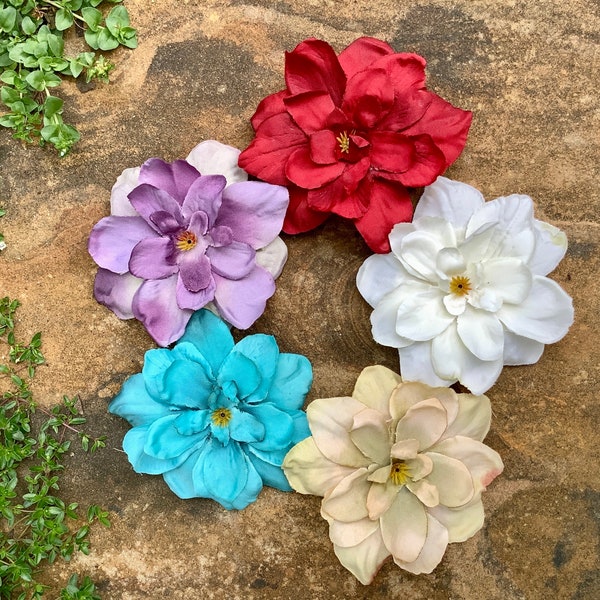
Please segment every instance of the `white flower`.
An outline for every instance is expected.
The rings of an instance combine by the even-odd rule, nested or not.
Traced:
[[[490,403],[487,397],[456,393],[450,388],[433,388],[420,383],[402,382],[399,376],[381,365],[365,368],[358,379],[352,397],[317,400],[308,405],[307,414],[312,435],[292,448],[282,464],[292,488],[301,493],[323,496],[321,514],[329,523],[329,532],[338,560],[364,584],[370,583],[386,558],[391,555],[397,565],[413,573],[430,573],[442,559],[448,543],[463,541],[475,534],[483,525],[484,517],[481,495],[485,488],[504,468],[499,454],[481,442],[489,429],[491,417]]]
[[[421,381],[433,385],[447,385],[459,381],[477,395],[494,385],[504,365],[534,364],[540,358],[545,344],[560,340],[573,322],[572,300],[556,283],[545,276],[556,267],[566,252],[566,235],[551,225],[534,219],[532,201],[528,196],[513,195],[486,202],[480,192],[468,185],[440,177],[424,193],[415,210],[413,222],[397,224],[390,234],[391,254],[370,256],[361,267],[357,276],[358,290],[374,309],[371,318],[373,336],[378,343],[399,348],[401,373],[405,380]]]

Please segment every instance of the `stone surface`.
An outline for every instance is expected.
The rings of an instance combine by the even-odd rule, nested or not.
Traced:
[[[92,532],[92,553],[46,571],[45,580],[58,589],[74,569],[92,575],[105,600],[216,598],[372,598],[530,600],[551,598],[589,600],[600,597],[599,531],[600,489],[598,438],[599,334],[600,92],[598,87],[600,12],[599,1],[429,0],[414,1],[254,0],[125,0],[141,40],[137,51],[117,50],[112,57],[117,66],[110,86],[80,87],[67,82],[58,91],[66,100],[66,116],[81,130],[82,140],[71,155],[61,161],[51,151],[21,146],[0,131],[0,203],[9,211],[0,223],[9,247],[0,254],[1,293],[22,300],[19,326],[24,336],[42,330],[48,364],[40,372],[34,389],[39,401],[51,407],[63,394],[79,395],[93,435],[108,435],[108,449],[90,457],[76,453],[68,467],[63,493],[77,502],[101,504],[111,510],[112,529]],[[86,238],[93,224],[107,213],[110,188],[122,170],[157,155],[169,160],[185,156],[199,140],[213,138],[243,148],[252,138],[248,120],[262,97],[283,87],[283,53],[310,35],[329,40],[338,50],[365,33],[387,40],[398,50],[419,52],[428,59],[429,87],[475,115],[467,147],[448,175],[481,188],[487,198],[518,192],[533,196],[539,216],[565,229],[571,244],[566,258],[552,276],[575,298],[576,322],[566,339],[548,348],[536,366],[506,369],[490,393],[495,417],[487,442],[501,454],[507,467],[484,496],[487,517],[485,529],[465,543],[452,546],[432,576],[411,576],[388,562],[367,589],[340,566],[332,551],[317,499],[266,489],[257,502],[241,512],[229,513],[210,500],[181,501],[172,495],[160,477],[134,475],[119,445],[128,425],[105,410],[126,376],[139,370],[151,341],[138,322],[122,322],[92,299],[94,265],[86,251]],[[309,399],[347,394],[363,366],[378,363],[397,368],[396,353],[371,341],[367,308],[354,287],[355,272],[369,251],[351,227],[335,218],[315,232],[287,239],[291,257],[266,312],[251,331],[273,333],[284,351],[305,353],[314,364],[315,383]]]

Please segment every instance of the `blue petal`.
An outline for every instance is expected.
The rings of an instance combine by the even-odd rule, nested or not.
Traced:
[[[293,491],[281,467],[284,458],[287,453],[288,449],[269,453],[265,452],[260,452],[249,446],[248,457],[261,477],[264,484],[283,491]]]
[[[213,381],[209,379],[203,366],[195,362],[184,360],[176,360],[169,367],[164,374],[164,387],[163,396],[173,407],[182,408],[204,409],[208,407],[208,400],[213,391]]]
[[[167,472],[179,466],[182,462],[186,460],[187,454],[182,454],[174,458],[166,460],[160,459],[150,456],[144,452],[144,446],[146,441],[149,425],[140,427],[136,427],[127,432],[123,440],[123,449],[127,454],[129,461],[132,465],[135,472],[155,475]]]
[[[230,506],[226,506],[224,508],[240,510],[244,508],[256,500],[263,486],[263,482],[261,477],[247,456],[245,456],[248,470],[248,477],[246,485]]]
[[[294,422],[294,431],[292,437],[292,442],[294,445],[298,443],[311,435],[311,432],[309,427],[306,413],[301,410],[296,411],[290,411],[290,415]]]
[[[181,498],[186,499],[198,497],[207,498],[211,497],[205,487],[201,478],[194,477],[194,469],[198,463],[202,454],[203,448],[195,451],[177,468],[164,473],[163,477],[168,486],[175,494]]]
[[[234,346],[234,342],[228,327],[224,321],[206,309],[194,313],[189,321],[184,334],[178,343],[189,342],[193,344],[205,358],[210,365],[213,374],[217,373],[225,359]]]
[[[175,421],[174,425],[178,432],[184,436],[202,432],[209,425],[211,412],[208,410],[189,410],[181,412]]]
[[[156,458],[165,459],[169,459],[174,458],[190,451],[199,445],[207,435],[207,431],[190,435],[181,435],[177,430],[175,426],[174,421],[178,418],[180,413],[174,413],[158,420],[149,426],[147,438],[144,447],[145,453]]]
[[[287,410],[300,409],[304,402],[306,396],[311,387],[313,378],[311,362],[307,358],[301,355],[293,354],[280,354],[276,372],[269,391],[268,400],[282,409]]]
[[[125,419],[134,426],[144,425],[150,423],[163,416],[169,414],[169,409],[163,405],[158,403],[148,394],[142,374],[136,374],[126,379],[120,391],[115,397],[109,405],[108,411]]]
[[[241,399],[247,397],[258,388],[261,383],[261,375],[254,362],[234,349],[225,360],[218,374],[217,379],[224,393],[230,395],[237,390],[236,396]],[[231,383],[235,384],[235,389],[230,391]]]
[[[170,350],[166,349],[155,349],[145,352],[144,363],[142,371],[147,391],[156,400],[161,402],[165,400],[162,397],[164,388],[163,379],[164,373],[174,360]]]
[[[279,354],[279,350],[274,337],[262,334],[257,334],[243,338],[235,347],[234,351],[244,355],[252,361],[259,372],[261,376],[261,381],[258,387],[249,395],[245,399],[246,402],[260,402],[266,398],[276,371]]]
[[[212,438],[207,444],[197,468],[203,482],[210,496],[217,501],[224,505],[233,503],[248,483],[248,460],[240,448],[239,444],[234,442],[224,446]]]
[[[270,403],[262,403],[257,405],[246,405],[245,410],[254,416],[265,426],[266,432],[263,440],[252,444],[256,449],[267,451],[280,450],[292,443],[291,442],[294,431],[294,423],[292,417],[288,414],[280,410]]]
[[[230,434],[231,438],[239,442],[257,442],[263,440],[266,432],[265,426],[255,417],[252,415],[234,408],[232,411],[232,417],[229,426]]]

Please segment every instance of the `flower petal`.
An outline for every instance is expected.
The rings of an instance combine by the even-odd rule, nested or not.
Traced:
[[[370,37],[362,37],[355,40],[342,51],[338,57],[339,62],[347,77],[350,77],[372,65],[376,61],[381,58],[395,53],[389,44],[381,40]]]
[[[253,393],[261,384],[262,377],[257,364],[252,360],[234,348],[225,359],[216,375],[216,379],[221,389],[226,396],[231,399],[237,398],[241,400]]]
[[[436,398],[431,398],[419,402],[408,409],[403,417],[398,421],[395,432],[395,439],[399,441],[415,439],[419,441],[419,450],[422,451],[428,448],[440,439],[447,426],[447,413],[440,401]]]
[[[352,396],[367,406],[379,412],[385,417],[389,417],[389,405],[390,397],[395,388],[400,384],[402,380],[400,376],[388,368],[378,365],[364,368],[357,379]]]
[[[227,279],[234,280],[238,280],[246,276],[256,265],[255,258],[256,252],[252,247],[245,243],[234,241],[227,246],[217,247],[209,247],[205,255],[210,262],[211,269],[217,274]]]
[[[376,307],[386,294],[395,289],[409,277],[401,263],[392,253],[387,254],[378,254],[368,257],[363,263],[359,269],[356,279],[356,283],[359,291],[363,297],[372,307]]]
[[[397,420],[402,418],[411,407],[425,400],[436,398],[446,410],[448,422],[452,422],[455,418],[458,412],[458,404],[457,395],[451,388],[445,387],[433,387],[414,381],[405,381],[395,389],[390,399],[390,412],[392,419]],[[397,458],[409,458],[397,455]]]
[[[208,400],[213,390],[215,381],[211,374],[207,372],[205,367],[197,362],[189,360],[174,360],[164,372],[163,377],[163,389],[161,395],[161,399],[170,404],[173,408],[204,409],[208,407]]]
[[[139,214],[153,229],[158,230],[151,218],[152,214],[157,212],[170,214],[179,222],[183,223],[180,207],[176,200],[165,191],[148,184],[144,183],[139,185],[130,192],[129,199],[132,205]]]
[[[329,212],[323,212],[312,209],[308,204],[307,200],[308,192],[294,185],[290,185],[288,189],[290,194],[290,202],[283,226],[283,232],[290,234],[296,234],[311,230],[323,223],[329,216]]]
[[[399,348],[400,366],[400,371],[401,375],[405,381],[419,381],[432,386],[442,386],[451,385],[455,380],[444,379],[437,374],[432,363],[432,341],[425,342],[416,342],[408,346]],[[439,336],[433,339],[434,343],[441,338]]]
[[[274,337],[269,335],[260,334],[256,334],[251,336],[247,336],[238,342],[235,347],[235,353],[240,353],[253,362],[260,376],[260,383],[252,392],[244,397],[246,403],[252,403],[264,401],[269,393],[278,364],[279,354],[279,349]]]
[[[399,289],[398,297],[399,301],[396,315],[395,330],[398,335],[406,339],[418,341],[428,341],[444,332],[455,318],[446,311],[440,290],[432,286],[425,286],[419,283],[402,285]]]
[[[492,361],[500,359],[503,355],[504,335],[504,330],[500,322],[495,314],[482,310],[474,309],[468,305],[465,311],[456,318],[457,332],[461,340],[469,351],[479,359],[485,361]]]
[[[481,529],[484,523],[484,511],[480,496],[476,496],[473,500],[466,505],[456,508],[450,508],[441,504],[428,510],[429,514],[439,521],[448,530],[449,542],[451,543],[464,541],[468,539]]]
[[[179,264],[179,278],[186,289],[191,292],[198,292],[204,290],[210,286],[213,280],[210,259],[203,253],[198,253],[189,257],[184,254],[180,259]]]
[[[265,439],[266,433],[266,429],[263,423],[249,412],[232,408],[232,418],[229,425],[230,434],[231,438],[239,442],[248,443],[256,442]]]
[[[370,519],[376,522],[390,507],[394,501],[399,490],[398,486],[393,483],[389,478],[390,468],[388,464],[387,468],[388,478],[384,483],[372,483],[368,492],[367,501],[368,515]]]
[[[470,394],[463,393],[457,395],[458,401],[458,411],[455,418],[449,420],[449,424],[441,439],[444,440],[459,435],[471,438],[475,440],[482,441],[488,433],[491,422],[491,406],[489,398],[484,395],[477,396]]]
[[[209,224],[213,225],[221,205],[221,199],[223,191],[226,185],[226,180],[224,176],[220,175],[204,175],[196,179],[190,187],[186,195],[181,208],[181,212],[184,218],[189,221],[195,213],[200,212],[207,214]]]
[[[130,203],[128,195],[138,184],[138,180],[140,171],[140,167],[126,168],[118,177],[111,190],[110,205],[111,203],[111,216],[139,216],[137,212]]]
[[[344,522],[353,522],[368,517],[367,498],[371,485],[367,478],[367,472],[366,468],[361,468],[356,470],[348,476],[340,481],[335,487],[327,492],[322,502],[322,512],[326,514],[333,519]]]
[[[290,156],[286,164],[285,174],[288,179],[294,184],[304,189],[313,190],[332,182],[339,177],[343,173],[345,166],[342,161],[324,165],[313,162],[310,155],[310,150],[308,146],[302,146],[294,151]]]
[[[291,116],[295,123],[301,128],[304,133],[309,134],[324,130],[327,125],[328,118],[335,108],[335,106],[330,96],[327,92],[319,91],[307,91],[307,92],[296,94],[283,99],[284,105],[287,111]]]
[[[276,370],[273,376],[267,399],[272,403],[279,408],[287,411],[301,408],[305,398],[312,384],[313,375],[310,361],[302,355],[284,353],[280,354],[276,363]]]
[[[192,149],[186,159],[187,162],[193,166],[203,175],[219,174],[225,177],[228,185],[247,180],[248,176],[238,165],[239,149],[226,145],[214,140],[207,140],[199,144]]]
[[[462,506],[471,500],[475,492],[474,482],[468,468],[461,460],[453,458],[438,452],[440,446],[444,447],[442,443],[436,445],[436,451],[430,451],[425,454],[433,461],[433,468],[426,480],[437,488],[439,496],[439,502],[446,506],[453,507]],[[463,438],[467,441],[471,438]],[[458,438],[452,438],[453,441]]]
[[[389,112],[394,103],[394,90],[385,69],[381,68],[371,68],[357,73],[348,79],[342,106],[343,111],[360,130],[370,130]],[[395,145],[394,152],[399,150]]]
[[[257,450],[252,446],[248,444],[246,455],[247,456],[261,478],[264,484],[282,491],[292,491],[293,489],[290,485],[281,467],[286,451],[266,452],[261,452]]]
[[[187,452],[201,444],[206,436],[206,432],[191,434],[193,435],[181,435],[174,426],[174,422],[179,416],[179,411],[165,416],[153,422],[148,428],[148,432],[144,447],[144,452],[149,455],[161,459],[173,459]]]
[[[176,304],[182,309],[188,309],[193,311],[197,311],[203,308],[214,299],[216,284],[211,272],[208,284],[204,289],[201,289],[196,292],[188,290],[185,286],[181,277],[177,277],[176,294]]]
[[[530,292],[532,283],[532,275],[528,266],[518,259],[512,258],[499,258],[485,261],[482,266],[482,277],[485,282],[485,287],[494,291],[495,294],[505,302],[513,304],[519,304],[527,297]]]
[[[426,479],[419,479],[421,480],[407,482],[406,486],[425,506],[430,507],[437,506],[440,502],[438,488]]]
[[[134,317],[132,310],[132,304],[134,296],[143,282],[143,280],[135,277],[129,273],[119,274],[100,268],[96,275],[94,283],[94,296],[99,303],[107,307],[111,310],[121,319],[130,319]]]
[[[180,267],[173,261],[173,243],[168,237],[149,237],[141,240],[132,250],[129,262],[129,271],[135,276],[142,279],[160,279],[168,277],[178,272]]]
[[[357,448],[373,463],[380,465],[388,464],[390,453],[389,434],[386,414],[370,408],[366,408],[355,415],[350,433],[350,438]]]
[[[189,188],[200,175],[196,168],[184,160],[177,160],[172,163],[168,163],[158,158],[151,158],[142,165],[139,176],[139,184],[148,184],[164,191],[180,205],[182,204]]]
[[[195,476],[195,471],[202,456],[205,446],[206,441],[202,446],[187,457],[186,460],[177,467],[167,472],[163,473],[163,478],[171,490],[179,497],[183,499],[195,498],[196,497],[206,498],[210,497],[201,478]]]
[[[334,545],[344,548],[350,548],[356,546],[362,542],[373,533],[379,529],[379,521],[366,518],[355,522],[347,523],[331,519],[329,523],[329,536]]]
[[[410,345],[413,341],[397,334],[396,325],[398,317],[399,299],[400,293],[397,291],[392,291],[381,299],[371,314],[370,319],[372,327],[372,334],[375,341],[380,344],[398,348],[402,348]]]
[[[545,347],[543,343],[525,337],[519,336],[505,329],[504,336],[504,351],[503,360],[504,364],[513,366],[518,365],[524,365],[535,364],[540,358]]]
[[[288,257],[288,253],[287,246],[280,237],[276,237],[271,243],[257,251],[255,258],[256,264],[264,269],[271,274],[274,279],[276,279],[280,276],[282,272]]]
[[[536,238],[536,242],[534,252],[530,259],[529,264],[531,271],[535,274],[544,276],[553,271],[565,255],[568,245],[566,235],[558,228],[548,223],[534,219],[534,223]]]
[[[272,451],[281,450],[287,447],[291,444],[294,431],[294,421],[290,415],[269,403],[263,403],[255,405],[248,405],[243,409],[254,416],[265,428],[264,439],[252,443],[253,447],[261,451]]]

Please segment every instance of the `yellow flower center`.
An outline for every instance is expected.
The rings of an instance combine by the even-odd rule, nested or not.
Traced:
[[[471,282],[467,276],[454,276],[450,282],[449,288],[451,293],[461,296],[467,295],[472,289]]]
[[[336,139],[339,144],[340,150],[343,153],[349,153],[350,143],[350,139],[348,133],[344,130]]]
[[[197,237],[193,232],[189,231],[185,231],[177,235],[176,240],[176,246],[179,250],[184,251],[188,251],[192,249],[196,246],[197,242]]]
[[[390,471],[389,479],[391,479],[392,483],[399,486],[404,484],[410,479],[408,466],[405,462],[400,460],[401,461],[394,461],[391,466]]]
[[[217,409],[213,411],[211,417],[212,421],[215,425],[220,427],[224,427],[228,425],[231,419],[231,411],[227,408],[223,407]]]

